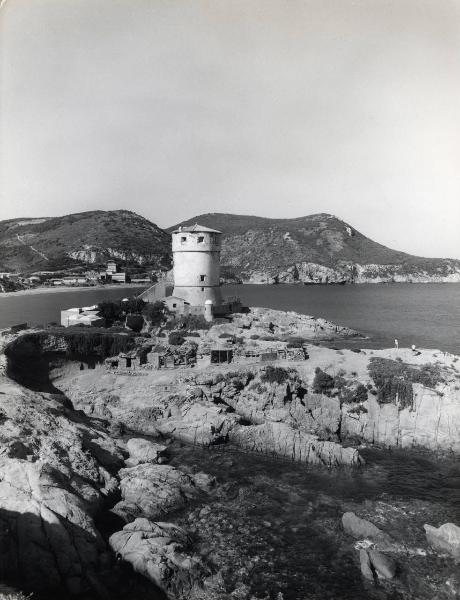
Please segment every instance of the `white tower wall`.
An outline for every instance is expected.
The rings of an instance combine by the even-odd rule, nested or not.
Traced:
[[[193,306],[204,305],[206,300],[210,300],[214,306],[219,306],[222,302],[220,286],[220,262],[221,234],[216,231],[200,230],[199,226],[194,226],[192,231],[186,229],[174,231],[172,235],[172,244],[174,263],[174,288],[173,295],[184,299]]]

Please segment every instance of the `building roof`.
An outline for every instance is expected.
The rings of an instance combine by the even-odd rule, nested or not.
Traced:
[[[191,226],[181,226],[177,229],[173,231],[173,233],[186,232],[199,232],[218,233],[222,233],[220,231],[203,226],[196,223],[197,224],[195,224]]]
[[[174,296],[170,295],[172,296],[166,296],[163,298],[162,299],[163,302],[166,302],[172,300],[178,300],[182,302],[184,302],[184,304],[191,304],[182,298],[178,296]]]

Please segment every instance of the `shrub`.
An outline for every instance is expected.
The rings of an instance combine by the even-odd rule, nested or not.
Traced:
[[[245,383],[238,377],[235,377],[231,379],[230,382],[235,389],[236,391],[240,391],[245,388]]]
[[[412,375],[412,381],[415,383],[419,383],[427,387],[433,388],[439,383],[443,382],[443,379],[440,366],[431,364],[425,364],[418,370],[413,368]]]
[[[416,368],[402,362],[376,357],[372,357],[368,366],[368,369],[377,389],[377,398],[380,403],[388,403],[395,402],[397,397],[401,408],[412,407],[413,401],[413,392],[412,383],[420,383],[428,387],[434,387],[443,380],[440,367],[437,365],[424,365],[420,368]]]
[[[83,357],[96,357],[102,359],[119,354],[121,352],[127,352],[134,349],[136,343],[134,334],[119,334],[110,332],[103,328],[88,328],[75,326],[64,329],[66,330],[58,329],[54,330],[50,329],[45,332],[40,332],[27,334],[19,338],[22,346],[28,344],[35,349],[35,353],[39,354],[48,336],[53,335],[64,340],[67,346],[66,353],[68,357],[76,356]]]
[[[98,309],[100,316],[104,318],[108,327],[116,321],[121,319],[123,315],[123,310],[120,302],[103,301],[98,304]]]
[[[317,367],[315,370],[315,375],[313,383],[313,392],[320,394],[329,394],[334,387],[334,378],[322,370],[321,368]]]
[[[142,312],[146,320],[153,326],[159,326],[167,317],[170,314],[164,302],[159,301],[154,302],[146,304],[143,309]]]
[[[355,401],[358,402],[363,402],[367,400],[368,396],[367,392],[367,388],[363,384],[359,384],[356,389],[355,394]]]
[[[262,382],[283,384],[289,378],[289,374],[287,370],[281,367],[274,367],[269,365],[265,369],[264,373],[262,373],[261,378]]]
[[[258,382],[253,382],[249,388],[249,390],[253,391],[259,394],[265,393],[266,392],[266,388],[265,387],[262,383]]]
[[[212,327],[214,323],[209,322],[205,319],[203,315],[186,315],[188,316],[183,316],[179,319],[178,324],[181,328],[187,331],[200,330],[208,330]]]
[[[135,332],[139,333],[142,329],[144,325],[144,318],[142,315],[138,314],[129,314],[126,318],[126,325],[127,327]]]
[[[252,340],[256,340],[260,339],[260,335],[256,334],[254,334],[250,336],[251,341]]]
[[[117,301],[103,301],[98,304],[98,309],[99,313],[105,320],[107,326],[111,326],[114,322],[123,320],[124,316],[128,314],[138,314],[142,313],[146,306],[146,302],[138,298],[134,297],[124,301],[121,300]]]
[[[368,409],[363,406],[360,405],[353,408],[348,411],[349,414],[361,414],[368,413]]]
[[[179,332],[175,331],[174,331],[169,334],[168,341],[168,343],[172,345],[179,346],[183,344],[186,341],[184,336]]]
[[[199,332],[193,331],[191,331],[184,334],[187,337],[198,337],[199,339],[200,335]]]
[[[305,339],[301,337],[291,336],[287,338],[287,347],[290,348],[301,348],[305,342]]]
[[[342,375],[338,374],[333,379],[333,380],[334,385],[332,386],[340,390],[341,389],[346,385],[346,381],[344,377]]]

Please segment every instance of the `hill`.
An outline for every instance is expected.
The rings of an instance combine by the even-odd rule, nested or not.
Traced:
[[[213,213],[193,217],[175,226],[197,223],[223,231],[222,269],[223,279],[259,283],[293,282],[322,283],[409,281],[419,282],[442,281],[460,281],[460,260],[423,258],[390,249],[368,238],[350,225],[331,215],[318,214],[292,219],[271,219],[253,216]],[[171,262],[170,228],[166,231],[141,216],[126,210],[92,211],[51,218],[15,219],[0,222],[0,270],[27,272],[73,268],[78,266],[92,268],[104,264],[109,258],[118,259],[120,263],[155,270],[169,270]]]
[[[113,211],[92,211],[51,218],[25,219],[14,219],[0,222],[0,270],[11,271],[30,272],[36,270],[48,270],[63,269],[83,265],[94,266],[105,263],[109,258],[118,259],[124,264],[139,265],[154,269],[166,269],[170,267],[170,236],[164,231],[148,220],[132,212],[123,210]]]
[[[248,282],[281,282],[328,283],[398,281],[460,281],[460,260],[424,258],[393,250],[370,239],[348,224],[332,215],[322,213],[293,219],[274,219],[252,216],[215,213],[207,213],[182,222],[168,229],[168,232],[181,225],[190,225],[196,222],[223,232],[222,264],[224,274],[230,278],[234,275]]]

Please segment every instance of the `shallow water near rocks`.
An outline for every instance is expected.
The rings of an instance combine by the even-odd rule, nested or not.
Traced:
[[[183,469],[201,470],[217,477],[218,485],[210,504],[208,497],[175,514],[173,519],[191,531],[198,547],[212,566],[223,568],[223,579],[228,590],[249,591],[257,597],[277,598],[280,591],[285,600],[318,599],[383,599],[410,598],[424,599],[453,597],[443,587],[455,569],[452,560],[432,555],[426,544],[423,523],[429,523],[438,526],[445,522],[460,520],[460,465],[450,457],[436,458],[422,451],[388,451],[372,449],[361,450],[368,464],[359,470],[345,469],[328,470],[241,452],[236,449],[205,449],[174,443],[170,448],[173,465]],[[361,578],[355,540],[343,534],[340,517],[349,510],[370,519],[408,548],[398,559],[402,568],[397,582],[376,587]],[[423,581],[428,570],[432,573],[430,583]]]

